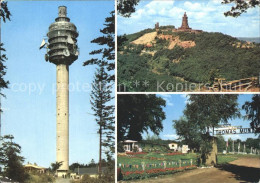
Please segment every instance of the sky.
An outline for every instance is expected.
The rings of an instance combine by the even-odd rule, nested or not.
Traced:
[[[161,95],[156,95],[162,98],[166,101],[166,107],[163,108],[164,112],[165,112],[166,118],[163,122],[163,130],[160,134],[159,136],[160,138],[165,140],[169,139],[172,140],[176,140],[178,139],[178,135],[177,135],[175,130],[173,127],[173,120],[178,120],[182,115],[183,117],[183,112],[188,101],[188,95],[184,94],[159,94]],[[244,128],[250,128],[249,121],[242,118],[237,118],[227,121],[233,126],[241,126]],[[241,113],[243,117],[245,115],[245,111],[241,109],[243,104],[247,101],[251,101],[252,95],[250,94],[240,94],[238,98],[238,102]],[[227,138],[232,138],[233,140],[240,139],[244,141],[248,138],[255,138],[259,137],[253,134],[236,134],[234,135],[224,135],[225,140],[229,139]],[[143,134],[144,138],[148,135],[145,133]]]
[[[93,157],[97,163],[99,143],[97,132],[98,128],[94,120],[93,112],[90,105],[90,85],[93,79],[95,70],[95,66],[82,66],[83,62],[91,58],[88,53],[100,47],[89,42],[102,34],[98,31],[102,29],[105,18],[109,16],[109,12],[114,10],[114,1],[78,1],[74,2],[70,1],[11,1],[7,4],[12,15],[11,20],[2,25],[2,38],[8,59],[6,63],[7,69],[6,79],[10,81],[9,88],[2,91],[7,97],[2,99],[2,106],[4,111],[2,115],[2,131],[3,135],[12,134],[15,142],[21,145],[22,149],[22,154],[25,158],[25,163],[29,162],[36,163],[41,166],[49,167],[51,163],[56,161],[56,94],[55,90],[56,76],[56,68],[54,64],[45,61],[44,57],[46,49],[39,50],[40,45],[48,30],[49,25],[54,22],[56,17],[58,17],[58,6],[64,5],[67,6],[68,16],[77,27],[79,32],[78,43],[80,50],[79,58],[70,67],[70,101],[69,105],[70,111],[69,117],[70,129],[70,164],[75,162],[84,163],[89,163]]]
[[[136,7],[136,12],[132,14],[131,18],[125,18],[121,16],[118,17],[118,35],[134,33],[148,28],[154,28],[155,23],[159,21],[160,26],[167,25],[173,25],[178,29],[181,25],[183,15],[186,11],[189,18],[189,26],[194,29],[203,30],[209,32],[219,32],[230,35],[234,37],[260,37],[260,8],[249,9],[247,13],[242,14],[239,18],[227,17],[224,16],[224,12],[230,10],[231,4],[226,5],[222,5],[221,2],[223,0],[195,0],[197,1],[187,0],[142,0]]]

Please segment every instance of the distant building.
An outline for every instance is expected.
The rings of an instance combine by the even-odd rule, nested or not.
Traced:
[[[25,171],[28,172],[41,173],[39,174],[44,173],[46,173],[47,170],[48,169],[37,165],[36,163],[32,164],[31,165],[28,161],[28,164],[24,165]]]
[[[178,149],[178,144],[176,143],[169,143],[168,145],[171,150],[177,151]]]
[[[136,147],[137,151],[139,148],[139,147],[140,146],[136,145],[137,141],[129,140],[125,140],[123,143],[123,145],[125,152],[133,152]]]

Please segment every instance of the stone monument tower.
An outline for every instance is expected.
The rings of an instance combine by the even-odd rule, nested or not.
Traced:
[[[188,24],[188,18],[186,12],[185,12],[182,20],[182,24],[180,28],[178,29],[183,30],[190,30],[191,29]]]

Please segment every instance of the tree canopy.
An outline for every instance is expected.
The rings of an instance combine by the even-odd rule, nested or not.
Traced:
[[[221,123],[227,123],[229,119],[232,119],[240,116],[240,114],[237,101],[238,95],[224,95],[220,94],[208,95],[202,94],[204,95],[189,95],[189,97],[184,114],[190,122],[199,125],[201,130],[206,129],[204,130],[208,130],[208,128],[216,127]]]
[[[189,96],[188,102],[184,111],[184,116],[179,119],[173,121],[173,126],[176,130],[177,134],[186,143],[192,148],[196,149],[198,151],[203,155],[207,154],[212,148],[212,137],[209,130],[212,128],[216,127],[221,123],[226,123],[230,119],[240,116],[237,100],[238,96],[236,95],[227,95],[229,94],[222,95],[218,94],[210,95],[200,95],[194,94]]]
[[[99,37],[92,40],[91,43],[94,43],[100,45],[101,47],[100,49],[91,51],[89,54],[92,55],[96,55],[96,58],[92,58],[88,60],[83,63],[83,66],[92,65],[104,66],[109,77],[108,76],[109,81],[114,81],[115,79],[114,71],[115,67],[115,18],[114,11],[110,12],[110,17],[105,18],[104,28],[99,31],[104,35]]]
[[[24,157],[23,157],[20,155],[21,151],[21,146],[13,141],[14,137],[11,135],[5,135],[2,140],[1,138],[2,144],[0,148],[0,164],[4,166],[4,170],[3,175],[6,177],[10,178],[15,181],[22,182],[23,182],[28,178],[28,174],[26,173],[22,163],[24,162]]]
[[[142,132],[148,132],[149,129],[154,133],[158,135],[163,128],[162,122],[165,118],[165,114],[162,107],[165,107],[165,102],[162,98],[155,95],[118,95],[117,114],[118,123],[117,125],[118,131],[117,136],[118,134],[118,142],[126,139],[137,140],[142,140]]]
[[[126,17],[130,17],[132,13],[134,13],[136,11],[135,7],[139,2],[141,0],[117,0],[117,10],[119,14],[120,15]]]
[[[8,3],[9,2],[1,1],[0,18],[1,17],[5,23],[7,18],[9,20],[10,20],[11,14],[9,10],[7,5]]]
[[[104,149],[108,159],[111,160],[114,153],[114,105],[110,103],[113,98],[111,95],[112,91],[111,92],[112,85],[108,83],[108,75],[105,71],[104,67],[102,66],[97,69],[92,86],[91,97],[91,101],[90,101],[92,108],[94,112],[95,120],[99,127],[98,133],[99,135],[100,140],[99,165],[99,171],[101,174],[102,149],[103,151]]]
[[[240,16],[242,13],[246,13],[249,8],[254,8],[260,6],[260,1],[258,0],[248,0],[250,1],[244,0],[223,0],[222,3],[223,4],[228,4],[232,3],[236,5],[232,6],[231,10],[228,11],[224,13],[225,16],[229,16],[236,17]]]
[[[260,133],[260,94],[255,94],[254,96],[253,94],[252,100],[251,102],[247,101],[242,107],[246,112],[246,114],[245,118],[249,120],[250,120],[250,124],[251,128],[252,128],[256,130],[256,133]]]
[[[2,89],[7,88],[8,88],[9,81],[5,80],[4,77],[6,75],[6,71],[7,67],[4,64],[4,62],[8,59],[6,55],[1,53],[6,51],[4,47],[3,48],[4,44],[1,42],[0,43],[0,95],[4,96],[4,95],[1,91]],[[6,18],[7,19],[10,21],[11,14],[8,8],[7,4],[8,2],[1,1],[0,17],[3,22],[6,22]],[[2,111],[0,108],[0,112]],[[0,40],[1,41],[1,39]]]

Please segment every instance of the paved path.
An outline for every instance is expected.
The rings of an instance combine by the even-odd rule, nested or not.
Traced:
[[[216,167],[208,168],[200,168],[184,172],[174,174],[157,178],[152,178],[148,180],[132,181],[130,182],[147,183],[172,183],[176,182],[187,183],[227,183],[250,182],[258,182],[260,179],[260,159],[254,158],[243,158],[234,161],[231,163],[221,167],[215,168]]]

